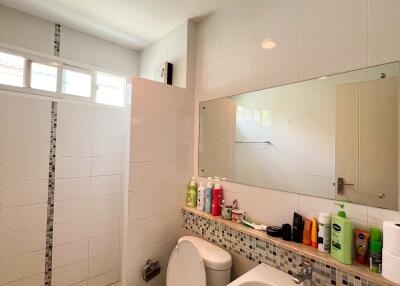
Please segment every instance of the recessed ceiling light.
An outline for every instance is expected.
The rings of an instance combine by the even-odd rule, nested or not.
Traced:
[[[276,43],[274,41],[273,42],[271,38],[269,38],[265,39],[262,43],[262,48],[267,49],[272,49],[276,47]]]

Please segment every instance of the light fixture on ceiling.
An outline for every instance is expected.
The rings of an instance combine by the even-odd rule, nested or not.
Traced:
[[[262,48],[267,49],[272,49],[276,47],[276,43],[270,38],[266,38],[268,39],[263,40],[262,45],[261,44]]]
[[[326,77],[328,76],[324,76],[317,78],[320,80],[328,78]]]

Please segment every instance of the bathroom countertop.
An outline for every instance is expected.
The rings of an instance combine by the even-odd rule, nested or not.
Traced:
[[[399,284],[389,281],[380,274],[372,272],[367,265],[360,264],[354,261],[352,265],[346,265],[339,262],[334,259],[327,253],[323,253],[312,247],[290,241],[285,241],[280,238],[271,237],[264,231],[255,230],[240,224],[235,223],[229,220],[223,220],[220,216],[216,217],[202,211],[185,206],[181,208],[198,216],[203,217],[247,234],[262,240],[267,241],[280,246],[281,247],[290,250],[314,260],[322,262],[338,269],[364,278],[379,285],[386,286],[399,286]]]

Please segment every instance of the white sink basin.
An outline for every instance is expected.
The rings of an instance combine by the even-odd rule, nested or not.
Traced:
[[[263,263],[252,269],[235,280],[226,286],[293,286],[297,285],[292,280],[292,276],[284,272],[267,265]]]

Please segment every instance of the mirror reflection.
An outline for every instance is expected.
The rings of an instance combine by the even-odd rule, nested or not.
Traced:
[[[399,63],[383,65],[252,92],[204,102],[200,104],[199,176],[208,177],[220,176],[232,182],[332,199],[344,200],[367,205],[398,210],[399,205],[398,186],[398,83]]]

